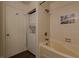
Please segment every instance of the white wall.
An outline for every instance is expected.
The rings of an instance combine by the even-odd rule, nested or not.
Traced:
[[[28,10],[27,12],[29,12],[33,10],[34,8],[38,9],[38,2],[36,1],[31,1],[28,5],[27,11]]]
[[[79,12],[79,7],[78,9],[79,5],[79,2],[57,2],[55,3],[51,3],[50,8],[50,15],[51,13],[50,18],[50,34],[51,44],[53,40],[54,41],[62,43],[61,44],[70,49],[75,51],[79,51],[79,45],[78,47],[79,43],[79,18],[78,20]],[[68,24],[60,24],[61,20],[60,22],[60,16],[67,15],[65,14],[70,14],[71,13],[76,13],[77,15],[75,22],[76,23]],[[66,42],[65,43],[65,38],[70,38],[71,40],[71,42],[70,43]]]
[[[7,1],[6,4],[15,8],[22,10],[27,12],[27,5],[23,3],[20,1]]]
[[[39,3],[38,14],[38,37],[39,43],[45,42],[45,39],[48,38],[49,38],[49,34],[50,24],[50,14],[45,11],[45,9],[48,9],[49,11],[49,4],[46,2],[41,5]],[[48,36],[46,38],[44,34],[46,31],[48,34]]]

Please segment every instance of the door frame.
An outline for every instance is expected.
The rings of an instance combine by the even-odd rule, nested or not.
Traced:
[[[28,35],[27,39],[27,43],[28,47],[27,45],[29,51],[32,52],[36,57],[36,50],[35,49],[36,49],[36,32],[34,33],[30,33],[29,30],[30,30],[29,27],[31,25],[30,21],[31,23],[31,19],[30,18],[34,16],[35,16],[34,19],[36,19],[36,8],[34,9],[28,13],[29,17],[28,16],[28,21],[29,21],[27,34]],[[34,50],[34,48],[32,46],[31,44],[30,46],[30,42],[32,42],[32,41],[32,39],[28,39],[30,38],[30,35],[34,35],[32,36],[35,37],[35,39],[33,39],[34,42],[35,42],[35,43],[33,43],[32,43],[35,48]],[[36,23],[36,21],[34,22]],[[34,25],[36,26],[36,24]],[[32,20],[33,20],[33,19],[32,18]],[[33,48],[33,49],[32,50],[32,48]]]
[[[2,3],[2,16],[3,14],[2,18],[3,22],[2,20],[2,57],[6,57],[6,2],[4,0]]]
[[[37,7],[32,9],[30,9],[32,10],[27,12],[28,16],[28,21],[30,17],[29,17],[32,11],[34,11],[34,9],[36,9],[36,13],[35,11],[36,15],[36,57],[39,58],[40,56],[39,52],[40,52],[39,46],[38,33],[38,8]]]

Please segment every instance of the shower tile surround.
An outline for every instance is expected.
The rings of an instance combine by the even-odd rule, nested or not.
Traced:
[[[51,42],[50,40],[51,44],[53,42],[51,41],[58,42],[60,43],[70,50],[76,53],[77,52],[79,52],[79,45],[78,47],[79,43],[79,19],[78,21],[79,13],[79,7],[78,9],[79,5],[79,2],[62,2],[64,3],[61,2],[57,3],[61,5],[57,6],[57,4],[55,7],[55,4],[51,4],[50,7],[50,38]],[[60,19],[60,15],[61,16],[69,14],[72,14],[70,13],[74,13],[78,16],[75,18],[75,23],[69,24],[59,24],[61,23]]]

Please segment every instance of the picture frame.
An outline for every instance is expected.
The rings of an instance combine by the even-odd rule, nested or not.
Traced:
[[[69,14],[61,16],[60,17],[61,24],[70,24],[75,23],[75,17],[76,17],[75,13],[70,13],[72,14]]]

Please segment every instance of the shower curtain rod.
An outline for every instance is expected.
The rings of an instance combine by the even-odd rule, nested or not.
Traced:
[[[39,4],[41,5],[47,1],[44,1]]]

